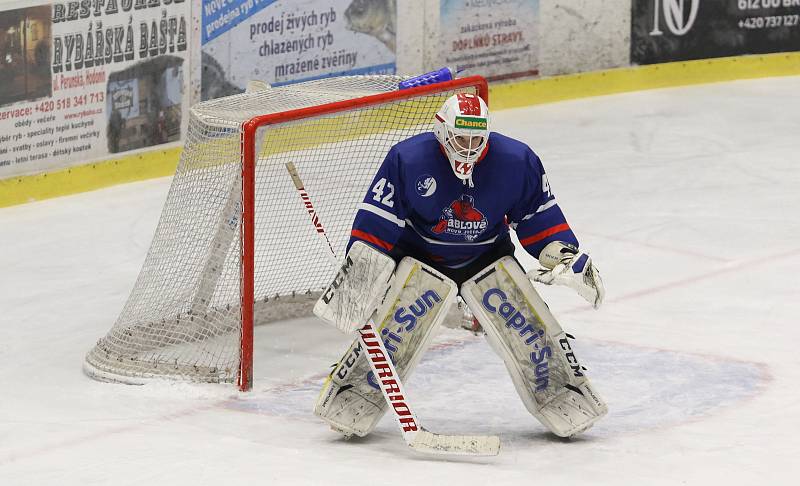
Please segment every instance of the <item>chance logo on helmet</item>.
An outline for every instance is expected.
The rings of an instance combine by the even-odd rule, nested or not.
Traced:
[[[488,149],[489,123],[489,116],[487,104],[478,95],[466,93],[460,93],[449,98],[435,116],[434,125],[434,134],[442,147],[447,157],[455,176],[471,187],[474,186],[472,179],[472,173],[475,165],[485,156]]]
[[[488,130],[488,123],[486,118],[478,118],[456,116],[454,126],[458,128],[481,130]]]

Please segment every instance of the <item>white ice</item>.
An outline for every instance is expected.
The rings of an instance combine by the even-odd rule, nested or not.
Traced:
[[[0,485],[408,484],[691,485],[795,484],[800,474],[800,277],[800,77],[787,77],[631,93],[497,112],[494,129],[527,142],[542,156],[553,188],[570,223],[604,276],[608,294],[604,307],[596,312],[565,288],[541,290],[564,327],[578,337],[575,346],[594,383],[610,404],[610,414],[580,439],[554,439],[524,410],[500,361],[479,337],[452,330],[443,332],[408,384],[410,398],[428,429],[441,432],[500,434],[504,450],[494,459],[423,457],[406,448],[389,417],[366,439],[344,441],[309,413],[325,372],[345,348],[349,340],[311,317],[264,326],[256,331],[256,381],[253,393],[239,394],[231,386],[156,384],[139,387],[94,382],[80,373],[84,353],[110,328],[136,278],[168,188],[169,179],[142,182],[0,210]]]

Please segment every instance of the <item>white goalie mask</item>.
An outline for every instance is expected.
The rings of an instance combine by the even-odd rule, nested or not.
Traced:
[[[435,117],[434,126],[434,134],[441,145],[449,161],[454,174],[466,184],[472,185],[472,174],[474,167],[485,155],[488,148],[489,125],[488,108],[485,102],[476,94],[460,93],[449,98],[443,105]]]

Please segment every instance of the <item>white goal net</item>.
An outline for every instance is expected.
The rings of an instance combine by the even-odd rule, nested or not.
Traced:
[[[476,77],[397,92],[398,76],[354,76],[320,80],[241,94],[200,103],[192,108],[185,144],[155,235],[137,281],[113,328],[87,354],[83,369],[94,379],[138,384],[157,377],[203,382],[237,382],[243,390],[252,385],[252,326],[278,319],[307,315],[320,290],[328,284],[334,273],[325,240],[319,237],[286,165],[294,164],[336,254],[343,256],[357,204],[361,201],[376,170],[392,145],[413,135],[432,130],[433,116],[446,98],[457,92],[487,93],[484,79]],[[248,184],[256,190],[248,203]],[[247,163],[248,148],[254,157]]]

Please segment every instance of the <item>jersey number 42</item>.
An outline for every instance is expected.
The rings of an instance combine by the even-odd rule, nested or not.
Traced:
[[[374,195],[373,200],[382,204],[390,208],[394,206],[393,198],[395,189],[393,184],[384,178],[381,178],[376,182],[371,191]]]

